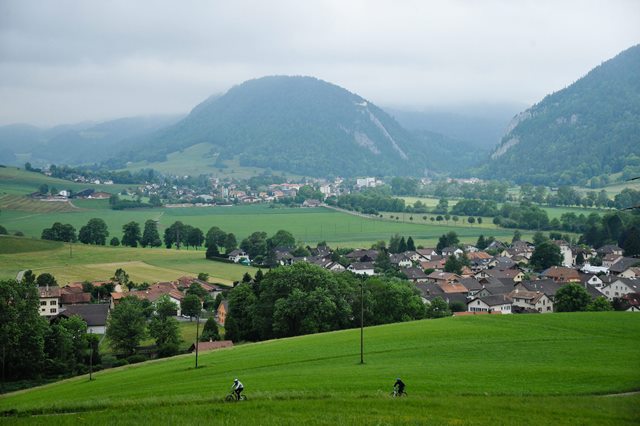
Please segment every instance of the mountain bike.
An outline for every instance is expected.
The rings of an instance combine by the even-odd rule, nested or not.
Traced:
[[[405,397],[409,395],[404,391],[400,392],[397,388],[393,388],[395,389],[390,393],[391,397]]]
[[[232,392],[225,397],[225,401],[228,402],[246,401],[247,399],[246,395],[242,394],[241,394],[239,399],[237,398],[235,393],[233,392]]]

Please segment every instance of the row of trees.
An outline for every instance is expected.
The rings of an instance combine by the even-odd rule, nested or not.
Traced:
[[[370,325],[411,320],[425,317],[425,308],[417,291],[411,283],[399,279],[379,276],[366,278],[358,277],[348,272],[336,274],[312,264],[301,262],[290,266],[277,268],[268,272],[262,279],[239,284],[228,295],[229,311],[225,325],[227,338],[237,341],[255,341],[349,328],[359,326],[360,320],[361,292],[364,296],[364,323]]]

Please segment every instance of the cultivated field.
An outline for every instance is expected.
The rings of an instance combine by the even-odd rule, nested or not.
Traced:
[[[387,240],[396,233],[413,237],[417,244],[428,246],[436,244],[439,236],[451,230],[455,230],[464,242],[475,242],[480,234],[493,235],[499,238],[510,239],[514,231],[496,227],[488,221],[482,225],[461,223],[455,224],[450,220],[448,224],[421,220],[423,215],[414,215],[414,220],[410,220],[410,214],[399,214],[400,220],[390,220],[386,214],[384,220],[366,218],[323,208],[270,208],[266,205],[232,206],[144,209],[121,211],[105,209],[103,201],[95,201],[97,209],[90,209],[92,200],[78,204],[83,208],[72,212],[61,212],[39,213],[7,210],[0,213],[0,223],[12,233],[18,231],[32,237],[39,237],[43,229],[49,227],[55,222],[70,223],[78,230],[92,218],[99,217],[107,223],[111,236],[122,237],[122,226],[129,221],[138,221],[142,226],[147,219],[158,220],[161,235],[165,228],[178,221],[201,228],[205,233],[211,226],[217,226],[227,232],[233,232],[239,241],[254,231],[264,231],[270,236],[282,228],[291,232],[299,242],[312,245],[325,240],[331,247],[367,247],[379,240]]]
[[[90,383],[86,376],[0,397],[0,411],[10,411],[14,416],[4,418],[4,423],[76,424],[82,422],[93,424],[225,424],[229,423],[256,424],[509,424],[538,425],[542,424],[621,425],[638,423],[640,395],[612,396],[607,395],[640,390],[640,375],[637,361],[640,357],[640,316],[629,313],[612,312],[541,315],[478,316],[419,321],[368,328],[365,332],[365,365],[359,365],[359,330],[351,330],[245,345],[200,355],[200,368],[194,369],[194,355],[99,372]],[[235,376],[242,380],[250,400],[240,403],[221,402]],[[408,398],[393,399],[389,395],[394,379],[399,376],[407,383]]]
[[[0,279],[14,278],[19,270],[30,269],[37,273],[49,272],[55,276],[59,284],[89,280],[102,280],[111,278],[117,268],[123,268],[134,282],[152,282],[174,280],[181,276],[195,276],[202,271],[210,274],[210,282],[228,284],[241,279],[245,271],[253,275],[258,269],[240,265],[209,261],[205,259],[203,250],[178,250],[91,246],[80,244],[67,244],[32,239],[0,236]],[[20,251],[15,251],[13,247],[18,247]]]

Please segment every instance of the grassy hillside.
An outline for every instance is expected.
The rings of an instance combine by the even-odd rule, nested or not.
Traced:
[[[191,355],[97,373],[92,383],[83,377],[0,397],[0,411],[14,410],[18,413],[43,415],[38,417],[13,417],[9,422],[61,423],[68,424],[83,421],[101,424],[138,422],[175,424],[224,423],[241,420],[243,424],[384,424],[388,423],[481,424],[632,424],[638,421],[637,406],[640,396],[603,397],[598,395],[639,390],[640,316],[627,313],[578,313],[574,314],[463,317],[421,321],[367,328],[365,332],[365,365],[359,365],[359,330],[350,330],[239,346],[229,349],[201,354],[200,368],[196,369]],[[236,405],[221,402],[235,376],[244,382],[249,401]],[[409,397],[396,401],[387,395],[396,376],[401,376],[406,383]]]
[[[130,185],[101,185],[78,183],[46,176],[40,173],[30,172],[14,167],[0,167],[0,195],[5,194],[28,194],[37,191],[40,185],[45,184],[52,186],[60,190],[67,189],[78,191],[89,188],[93,188],[97,191],[101,191],[113,193],[120,191]]]
[[[195,276],[200,272],[210,273],[210,281],[229,285],[236,280],[240,280],[246,271],[253,275],[258,269],[239,265],[209,261],[204,258],[204,250],[177,250],[90,246],[82,244],[73,244],[70,251],[68,244],[14,237],[0,237],[0,279],[15,278],[17,271],[31,269],[37,273],[49,272],[53,274],[61,284],[77,281],[109,279],[117,268],[123,268],[134,282],[149,282],[173,280],[184,275]]]

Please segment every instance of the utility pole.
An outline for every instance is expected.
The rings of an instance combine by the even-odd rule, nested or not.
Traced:
[[[92,364],[94,352],[93,344],[93,340],[91,337],[89,342],[90,346],[90,360],[89,369],[89,380],[92,381]],[[92,336],[92,334],[90,331],[90,336]]]
[[[364,282],[365,281],[361,280],[361,313],[360,342],[360,364],[364,364],[363,353],[363,328],[364,308],[363,310],[364,302],[364,294],[363,290],[364,286]]]
[[[196,317],[197,321],[196,335],[195,350],[196,354],[195,361],[195,366],[196,370],[198,367],[198,357],[199,337],[199,315]]]

